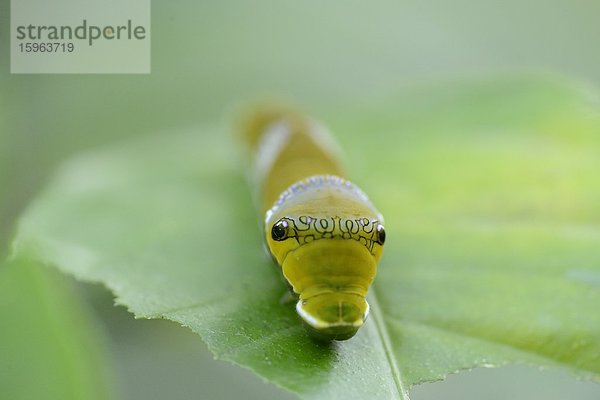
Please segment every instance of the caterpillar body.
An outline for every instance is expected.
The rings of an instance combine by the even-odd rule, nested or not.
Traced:
[[[367,318],[369,311],[366,295],[374,278],[385,240],[383,217],[360,188],[346,179],[332,140],[323,127],[316,122],[291,110],[276,107],[253,111],[242,126],[242,133],[252,156],[252,179],[261,216],[264,220],[264,236],[266,245],[296,301],[296,310],[310,333],[319,338],[327,340],[345,340],[354,336]]]

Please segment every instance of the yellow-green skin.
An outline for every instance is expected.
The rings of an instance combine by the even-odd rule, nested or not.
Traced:
[[[248,129],[256,156],[258,194],[265,217],[265,240],[269,250],[280,269],[293,294],[298,298],[296,309],[309,331],[318,338],[329,340],[343,340],[351,338],[363,324],[369,311],[366,295],[375,276],[377,264],[381,256],[385,239],[382,216],[358,187],[341,177],[344,173],[329,148],[321,128],[313,122],[289,112],[255,115],[253,129]]]

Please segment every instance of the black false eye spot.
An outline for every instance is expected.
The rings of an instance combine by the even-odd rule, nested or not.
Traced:
[[[385,243],[386,235],[383,225],[379,224],[378,224],[376,228],[377,234],[377,243],[381,245],[382,245]]]
[[[284,220],[280,220],[274,224],[271,231],[271,235],[273,240],[277,241],[281,241],[287,239],[288,227],[288,223]]]

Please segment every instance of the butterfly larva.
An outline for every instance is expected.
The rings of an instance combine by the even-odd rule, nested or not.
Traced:
[[[320,338],[330,340],[343,340],[351,338],[363,324],[369,312],[366,296],[375,275],[378,261],[382,253],[385,236],[382,216],[359,188],[344,178],[344,173],[332,147],[332,141],[323,128],[315,122],[290,110],[277,108],[268,108],[252,113],[242,128],[244,136],[253,156],[253,178],[261,214],[264,218],[264,233],[267,246],[297,302],[295,309],[310,332]]]

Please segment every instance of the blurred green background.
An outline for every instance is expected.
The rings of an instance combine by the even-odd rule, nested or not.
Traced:
[[[152,73],[148,75],[11,75],[8,69],[9,1],[0,1],[1,76],[0,81],[0,248],[6,249],[18,215],[35,196],[60,161],[78,151],[130,137],[207,123],[228,123],[231,107],[262,94],[272,94],[291,99],[327,121],[327,115],[337,115],[406,91],[409,87],[524,72],[563,75],[598,88],[600,81],[600,2],[592,0],[560,1],[458,1],[406,2],[392,1],[278,2],[196,2],[192,1],[152,2]],[[123,397],[128,399],[191,398],[292,398],[283,391],[265,384],[245,370],[215,361],[197,336],[168,322],[134,320],[122,309],[113,307],[109,294],[99,287],[83,286],[78,291],[93,305],[108,336]],[[458,374],[444,382],[415,388],[412,399],[457,398],[600,398],[599,386],[576,381],[565,374],[520,366]]]

